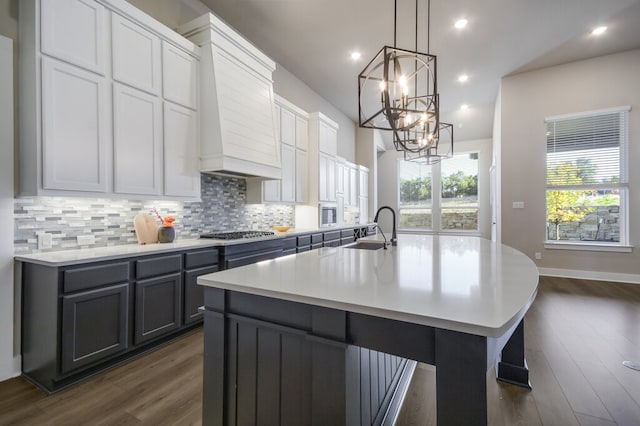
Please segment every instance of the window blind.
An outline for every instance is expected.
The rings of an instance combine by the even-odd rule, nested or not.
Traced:
[[[626,162],[627,120],[628,114],[627,110],[619,110],[564,117],[551,118],[546,120],[547,134],[546,148],[547,180],[547,186],[605,185],[610,186],[616,186],[627,183]]]

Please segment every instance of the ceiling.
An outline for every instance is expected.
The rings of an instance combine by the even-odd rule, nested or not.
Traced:
[[[640,0],[431,0],[430,53],[437,55],[441,119],[454,124],[456,140],[470,140],[490,137],[492,132],[494,108],[501,77],[520,72],[632,49],[640,48]],[[393,45],[393,22],[394,2],[390,0],[201,0],[219,16],[235,28],[273,59],[356,122],[358,118],[358,75],[383,45]],[[415,50],[415,0],[397,0],[398,20],[397,47]],[[426,52],[426,25],[420,24],[418,51]],[[419,22],[427,23],[426,0],[419,0]],[[469,21],[467,27],[461,30],[454,29],[454,21],[463,17]],[[602,36],[590,35],[591,29],[603,25],[609,28]],[[355,50],[361,52],[362,58],[356,62],[350,59],[350,53]],[[456,78],[463,73],[469,76],[467,83],[459,83]],[[465,110],[459,109],[462,104],[470,106]]]

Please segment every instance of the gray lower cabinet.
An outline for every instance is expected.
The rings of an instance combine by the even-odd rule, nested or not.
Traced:
[[[61,372],[66,373],[92,363],[103,358],[126,350],[128,346],[128,315],[129,287],[126,282],[121,284],[84,292],[62,296],[62,341]]]
[[[184,291],[184,324],[190,324],[202,321],[203,315],[199,308],[203,306],[204,300],[204,292],[203,287],[197,284],[197,279],[199,276],[215,272],[219,270],[218,265],[209,267],[196,269],[185,272]]]
[[[181,324],[181,290],[182,282],[180,272],[169,275],[135,282],[135,328],[134,343],[139,344],[148,341],[180,328]]]
[[[197,276],[217,271],[219,262],[218,248],[213,247],[204,249],[180,250],[166,254],[153,254],[115,260],[59,266],[51,266],[21,261],[22,281],[22,375],[49,393],[53,392],[168,341],[198,325],[202,319],[196,308],[203,305],[203,290],[196,282]]]

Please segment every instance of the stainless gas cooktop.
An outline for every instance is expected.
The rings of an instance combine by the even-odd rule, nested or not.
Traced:
[[[275,233],[270,231],[229,231],[227,232],[217,232],[201,234],[199,238],[205,238],[227,240],[243,239],[256,238],[275,235]]]

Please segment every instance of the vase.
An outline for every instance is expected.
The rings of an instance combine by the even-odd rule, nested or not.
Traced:
[[[163,226],[158,229],[158,241],[161,243],[168,243],[173,242],[173,241],[175,237],[175,229],[176,228],[172,227]]]

